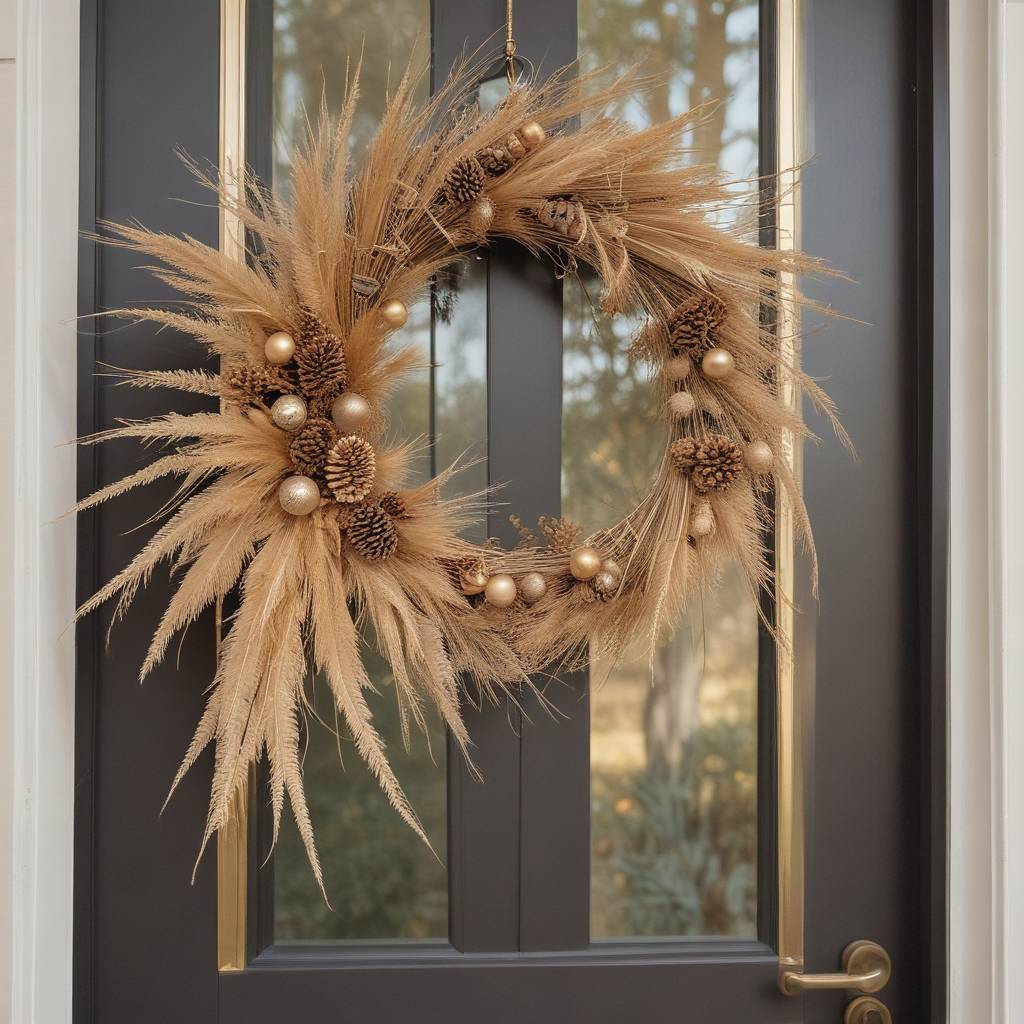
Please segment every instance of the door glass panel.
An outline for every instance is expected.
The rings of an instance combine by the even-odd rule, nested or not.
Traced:
[[[753,937],[756,933],[758,620],[754,600],[735,571],[705,604],[695,601],[678,634],[658,650],[652,680],[644,649],[614,665],[592,667],[591,720],[591,931],[594,938],[720,935]],[[638,127],[657,123],[709,98],[724,101],[693,134],[694,160],[717,162],[732,177],[749,177],[758,171],[758,4],[749,0],[579,0],[579,50],[584,68],[612,64],[624,72],[644,52],[643,71],[657,75],[660,83],[614,111]],[[611,322],[597,308],[599,287],[593,279],[566,280],[564,294],[563,513],[591,530],[613,523],[626,514],[652,485],[664,444],[663,425],[657,418],[645,369],[628,361],[625,351],[638,324],[623,316]]]
[[[366,636],[366,665],[379,695],[371,695],[376,725],[386,743],[392,763],[438,854],[434,856],[397,816],[356,753],[343,725],[340,729],[325,686],[311,682],[304,775],[330,906],[326,905],[313,880],[299,836],[290,819],[284,822],[274,857],[274,941],[440,939],[447,935],[445,731],[434,722],[427,736],[413,734],[409,751],[404,751],[390,668],[374,651],[372,636]],[[302,140],[307,113],[314,118],[323,92],[330,112],[340,109],[346,77],[362,54],[361,105],[351,136],[356,161],[375,132],[388,91],[415,52],[425,57],[429,43],[430,0],[389,0],[385,18],[377,0],[275,0],[273,50],[274,187],[287,192],[291,150]],[[451,432],[451,446],[480,447],[481,436],[471,436],[481,423],[478,406],[485,410],[485,320],[474,307],[473,287],[462,287],[458,302],[437,288],[438,303],[446,301],[444,317],[439,318],[428,296],[412,307],[408,325],[394,336],[393,344],[420,347],[424,366],[394,394],[389,410],[390,438],[424,440],[415,483],[427,478],[432,468],[430,434]],[[463,421],[451,416],[447,407],[433,410],[431,356],[443,357],[457,344],[462,368],[443,387],[460,386],[471,412]],[[434,342],[432,324],[445,324]],[[428,84],[425,76],[419,87],[425,97]],[[462,485],[475,490],[473,479]]]

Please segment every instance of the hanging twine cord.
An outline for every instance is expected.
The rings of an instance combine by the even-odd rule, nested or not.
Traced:
[[[513,0],[506,0],[506,31],[505,48],[506,72],[510,88],[515,84],[515,60],[517,49],[513,33]]]

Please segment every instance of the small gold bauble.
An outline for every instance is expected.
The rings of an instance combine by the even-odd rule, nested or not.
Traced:
[[[298,395],[285,394],[279,397],[271,407],[271,417],[276,426],[288,432],[294,432],[300,429],[306,421],[307,415],[307,407],[305,401]]]
[[[545,596],[547,589],[547,584],[542,574],[538,572],[530,572],[523,576],[519,583],[519,591],[526,603],[532,605]]]
[[[547,138],[546,132],[542,125],[535,121],[532,121],[522,126],[518,131],[518,136],[527,150],[531,150],[542,144]]]
[[[360,395],[353,392],[344,392],[333,401],[331,409],[331,417],[339,432],[346,434],[356,433],[365,427],[370,420],[371,410],[369,403]]]
[[[384,303],[380,310],[381,315],[387,326],[393,329],[398,329],[404,326],[408,320],[408,308],[404,302],[396,299],[392,299]]]
[[[689,392],[684,391],[680,391],[671,396],[668,403],[673,416],[680,418],[684,418],[689,416],[694,412],[695,404],[693,397]]]
[[[687,356],[676,356],[667,360],[664,364],[664,373],[669,380],[677,382],[686,379],[691,371],[692,367],[692,360]]]
[[[619,588],[620,578],[613,574],[602,568],[591,580],[591,584],[596,593],[607,599],[613,597]]]
[[[319,487],[315,481],[308,476],[300,475],[293,475],[283,480],[278,489],[278,499],[283,510],[295,516],[306,516],[319,506],[321,499]]]
[[[468,216],[469,225],[472,231],[479,235],[485,235],[492,225],[495,214],[495,209],[493,201],[484,195],[475,200],[470,209]]]
[[[471,596],[482,593],[487,585],[488,577],[482,570],[466,570],[461,573],[460,583],[464,594]]]
[[[600,571],[609,573],[618,579],[621,579],[622,575],[622,571],[618,563],[610,558],[603,561]]]
[[[602,563],[601,556],[593,547],[584,546],[574,550],[570,556],[570,570],[574,578],[582,581],[591,579],[600,571]]]
[[[265,356],[268,362],[274,365],[285,365],[291,360],[295,352],[295,342],[291,335],[283,331],[279,331],[270,335],[265,342]]]
[[[512,576],[506,573],[499,573],[492,576],[487,580],[484,592],[487,603],[498,608],[506,608],[513,604],[517,595],[517,586]]]
[[[722,348],[713,348],[706,353],[702,359],[701,368],[705,377],[715,380],[725,379],[733,373],[735,366],[734,358],[730,352]]]
[[[745,460],[748,467],[753,473],[760,474],[768,473],[771,469],[773,464],[773,452],[769,445],[761,439],[753,442],[745,450]]]

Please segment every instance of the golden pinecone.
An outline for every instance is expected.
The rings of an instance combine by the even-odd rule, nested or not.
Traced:
[[[671,347],[675,355],[686,354],[697,360],[717,344],[717,336],[727,317],[727,306],[715,295],[694,295],[678,305],[669,318],[668,328]]]
[[[488,176],[494,177],[499,176],[511,168],[516,161],[507,148],[499,147],[486,147],[477,153],[476,160]]]
[[[367,560],[376,561],[389,557],[398,547],[398,535],[391,515],[379,504],[370,503],[353,508],[347,518],[346,533],[350,543],[357,553]]]
[[[314,407],[324,409],[339,393],[347,388],[349,380],[342,342],[327,325],[309,310],[303,310],[300,319],[300,327],[295,355],[300,385],[305,396]]]
[[[317,417],[308,420],[302,428],[293,438],[289,446],[289,455],[296,472],[313,477],[322,474],[328,454],[338,438],[337,432],[332,422],[323,418]]]
[[[585,220],[584,206],[580,201],[570,198],[555,198],[541,203],[534,208],[534,215],[539,222],[556,231],[561,235],[573,241],[577,241],[582,237]]]
[[[673,465],[679,472],[689,475],[698,493],[707,493],[714,490],[723,490],[730,485],[743,468],[743,453],[741,447],[725,435],[714,434],[699,440],[689,437],[680,438],[671,445],[670,454]]]
[[[470,156],[458,161],[449,172],[445,181],[445,196],[450,202],[458,204],[470,202],[475,199],[482,193],[486,180],[486,175],[484,169],[475,157]]]
[[[285,373],[275,366],[269,364],[257,365],[242,361],[226,371],[222,378],[227,387],[229,397],[243,404],[260,404],[268,393],[291,393],[295,390]]]
[[[357,435],[344,435],[337,440],[327,453],[324,469],[324,476],[327,484],[338,503],[350,504],[361,501],[369,494],[373,486],[376,468],[376,458],[373,448],[368,441]]]
[[[387,491],[381,497],[379,503],[382,509],[394,519],[400,519],[408,516],[408,508],[404,499],[401,494],[395,491]]]
[[[575,548],[582,531],[580,526],[567,518],[542,516],[538,520],[538,526],[541,533],[547,538],[549,547],[552,551],[566,553]]]

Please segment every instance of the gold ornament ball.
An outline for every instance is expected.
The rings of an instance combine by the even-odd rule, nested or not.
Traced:
[[[332,420],[339,431],[344,434],[356,433],[365,427],[370,420],[371,412],[370,405],[364,397],[354,392],[345,392],[338,396],[332,404],[331,411]]]
[[[608,597],[613,596],[618,589],[620,582],[620,578],[613,574],[602,568],[594,577],[591,582],[594,589],[597,593]]]
[[[315,481],[308,476],[300,475],[294,475],[283,480],[278,489],[278,499],[283,510],[295,516],[306,516],[319,506],[321,498],[319,487]]]
[[[295,342],[291,335],[283,331],[279,331],[270,335],[265,342],[265,356],[268,362],[274,365],[285,365],[293,358],[295,351]]]
[[[746,448],[745,455],[746,464],[751,471],[757,474],[765,474],[771,470],[773,463],[773,453],[769,445],[765,441],[758,440],[753,442]]]
[[[517,595],[517,586],[512,576],[506,573],[499,573],[492,576],[487,580],[484,592],[487,603],[497,608],[506,608],[513,604]]]
[[[722,380],[730,376],[735,368],[735,362],[731,353],[724,348],[713,348],[704,355],[701,365],[702,372],[706,378],[717,380]]]
[[[485,235],[492,225],[495,214],[495,207],[493,201],[485,196],[481,196],[473,204],[469,213],[469,222],[471,230],[480,235]]]
[[[271,417],[276,426],[288,432],[294,432],[300,429],[306,421],[307,415],[307,409],[305,401],[298,395],[287,394],[279,397],[271,407]]]
[[[461,586],[464,594],[468,596],[473,596],[482,593],[487,585],[488,579],[487,575],[481,570],[467,570],[461,573]]]
[[[673,415],[678,418],[684,418],[689,416],[695,411],[695,402],[691,394],[684,391],[673,394],[670,398],[668,404]]]
[[[545,596],[547,589],[547,584],[542,574],[538,572],[530,572],[523,576],[519,583],[519,591],[526,603],[532,605]]]
[[[602,564],[601,556],[593,547],[584,546],[574,550],[570,556],[570,570],[574,578],[581,581],[590,580],[601,570]]]
[[[531,150],[542,144],[547,138],[546,132],[542,125],[535,121],[532,121],[522,126],[518,131],[518,135],[524,146],[527,150]]]
[[[664,373],[669,380],[676,382],[686,379],[691,371],[692,367],[692,360],[687,356],[676,356],[667,360],[664,364]]]
[[[408,308],[404,302],[396,299],[392,299],[384,303],[380,311],[382,317],[388,327],[392,329],[398,329],[404,326],[408,320]]]
[[[607,559],[602,562],[601,571],[609,573],[617,579],[621,579],[622,575],[622,571],[621,568],[617,562],[611,559]]]

